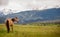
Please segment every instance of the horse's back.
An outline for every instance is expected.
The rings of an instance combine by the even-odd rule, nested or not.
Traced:
[[[8,25],[13,25],[13,23],[11,19],[8,19],[4,22],[7,24],[8,22]]]

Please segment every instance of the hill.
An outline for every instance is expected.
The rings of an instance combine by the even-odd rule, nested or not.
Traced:
[[[11,14],[1,17],[0,18],[2,18],[3,19],[4,17],[4,19],[3,22],[7,17],[11,17],[12,18],[17,16],[20,20],[19,19],[19,23],[27,23],[36,22],[40,21],[39,22],[43,21],[56,20],[60,20],[60,8],[51,8],[51,9],[39,10],[35,10],[23,11],[17,13]],[[1,21],[2,21],[3,20],[1,20]],[[0,23],[1,23],[1,22],[0,21]]]

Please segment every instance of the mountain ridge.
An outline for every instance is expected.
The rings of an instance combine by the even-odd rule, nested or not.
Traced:
[[[24,11],[16,13],[11,14],[4,16],[5,20],[7,17],[13,18],[14,17],[18,17],[20,19],[19,22],[20,23],[29,23],[34,22],[43,21],[54,20],[58,20],[59,19],[60,21],[60,8],[52,8],[52,9],[40,10],[34,10]]]

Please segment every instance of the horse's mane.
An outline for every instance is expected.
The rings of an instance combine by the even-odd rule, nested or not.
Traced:
[[[14,18],[11,19],[14,23],[15,19]]]

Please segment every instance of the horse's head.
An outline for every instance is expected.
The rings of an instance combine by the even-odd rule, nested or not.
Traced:
[[[18,22],[19,20],[19,18],[17,17],[15,17],[15,22]]]
[[[13,23],[14,22],[18,22],[19,21],[18,17],[14,17],[16,18],[12,18]]]

